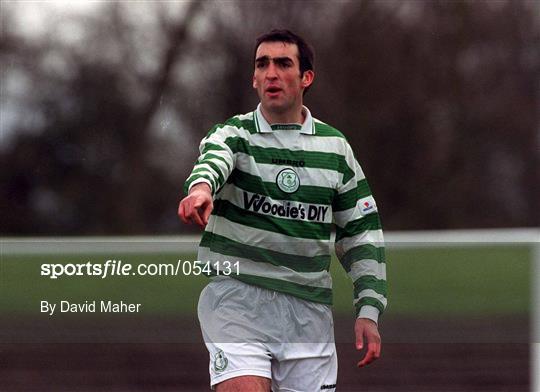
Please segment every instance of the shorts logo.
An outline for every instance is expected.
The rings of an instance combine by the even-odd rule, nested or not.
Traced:
[[[216,372],[220,372],[226,369],[226,368],[228,364],[228,360],[222,350],[218,350],[218,351],[214,356],[214,369]]]
[[[293,169],[288,168],[281,170],[278,174],[276,178],[276,183],[279,189],[286,193],[293,193],[297,191],[300,185],[300,181],[298,175]]]

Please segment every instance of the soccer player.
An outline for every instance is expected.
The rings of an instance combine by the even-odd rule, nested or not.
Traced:
[[[198,310],[202,333],[209,352],[211,386],[219,392],[238,391],[334,391],[337,383],[337,363],[331,308],[332,284],[329,272],[332,223],[336,226],[335,249],[341,263],[354,283],[356,349],[367,347],[365,355],[358,364],[361,368],[379,358],[382,349],[377,320],[386,306],[386,277],[382,231],[376,205],[362,170],[342,133],[313,117],[303,103],[304,94],[314,81],[313,50],[301,37],[287,30],[274,30],[256,39],[253,84],[261,102],[253,112],[236,116],[214,127],[200,143],[200,155],[185,185],[186,196],[179,204],[178,214],[184,223],[194,222],[204,228],[197,259],[204,263],[210,262],[212,279],[201,293]]]

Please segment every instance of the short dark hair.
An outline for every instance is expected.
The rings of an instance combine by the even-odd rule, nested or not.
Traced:
[[[269,32],[262,35],[257,38],[255,48],[254,50],[255,54],[260,44],[264,42],[283,42],[297,45],[298,51],[299,63],[301,76],[303,76],[304,72],[308,70],[313,70],[314,56],[313,48],[301,37],[294,33],[286,29],[274,29]]]

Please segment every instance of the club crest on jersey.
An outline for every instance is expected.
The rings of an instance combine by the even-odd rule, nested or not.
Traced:
[[[214,369],[216,372],[220,372],[226,369],[226,368],[228,364],[228,360],[223,352],[220,348],[214,356]]]
[[[297,191],[300,185],[299,177],[295,171],[291,168],[282,169],[278,174],[276,178],[276,183],[279,189],[286,193],[293,193]]]

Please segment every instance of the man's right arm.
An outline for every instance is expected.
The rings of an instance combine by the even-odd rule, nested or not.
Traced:
[[[184,185],[184,193],[188,195],[192,187],[199,183],[206,183],[210,188],[212,195],[215,195],[224,184],[235,166],[236,160],[236,156],[227,143],[235,139],[235,127],[224,124],[217,124],[201,142],[199,148],[200,154],[190,175]]]
[[[185,223],[193,222],[202,227],[206,226],[213,207],[213,197],[225,184],[235,165],[235,155],[227,143],[227,139],[234,135],[235,128],[228,125],[219,124],[215,126],[201,142],[199,148],[200,154],[189,177],[186,181],[184,187],[184,191],[187,196],[181,200],[178,209],[178,214],[181,220]]]

